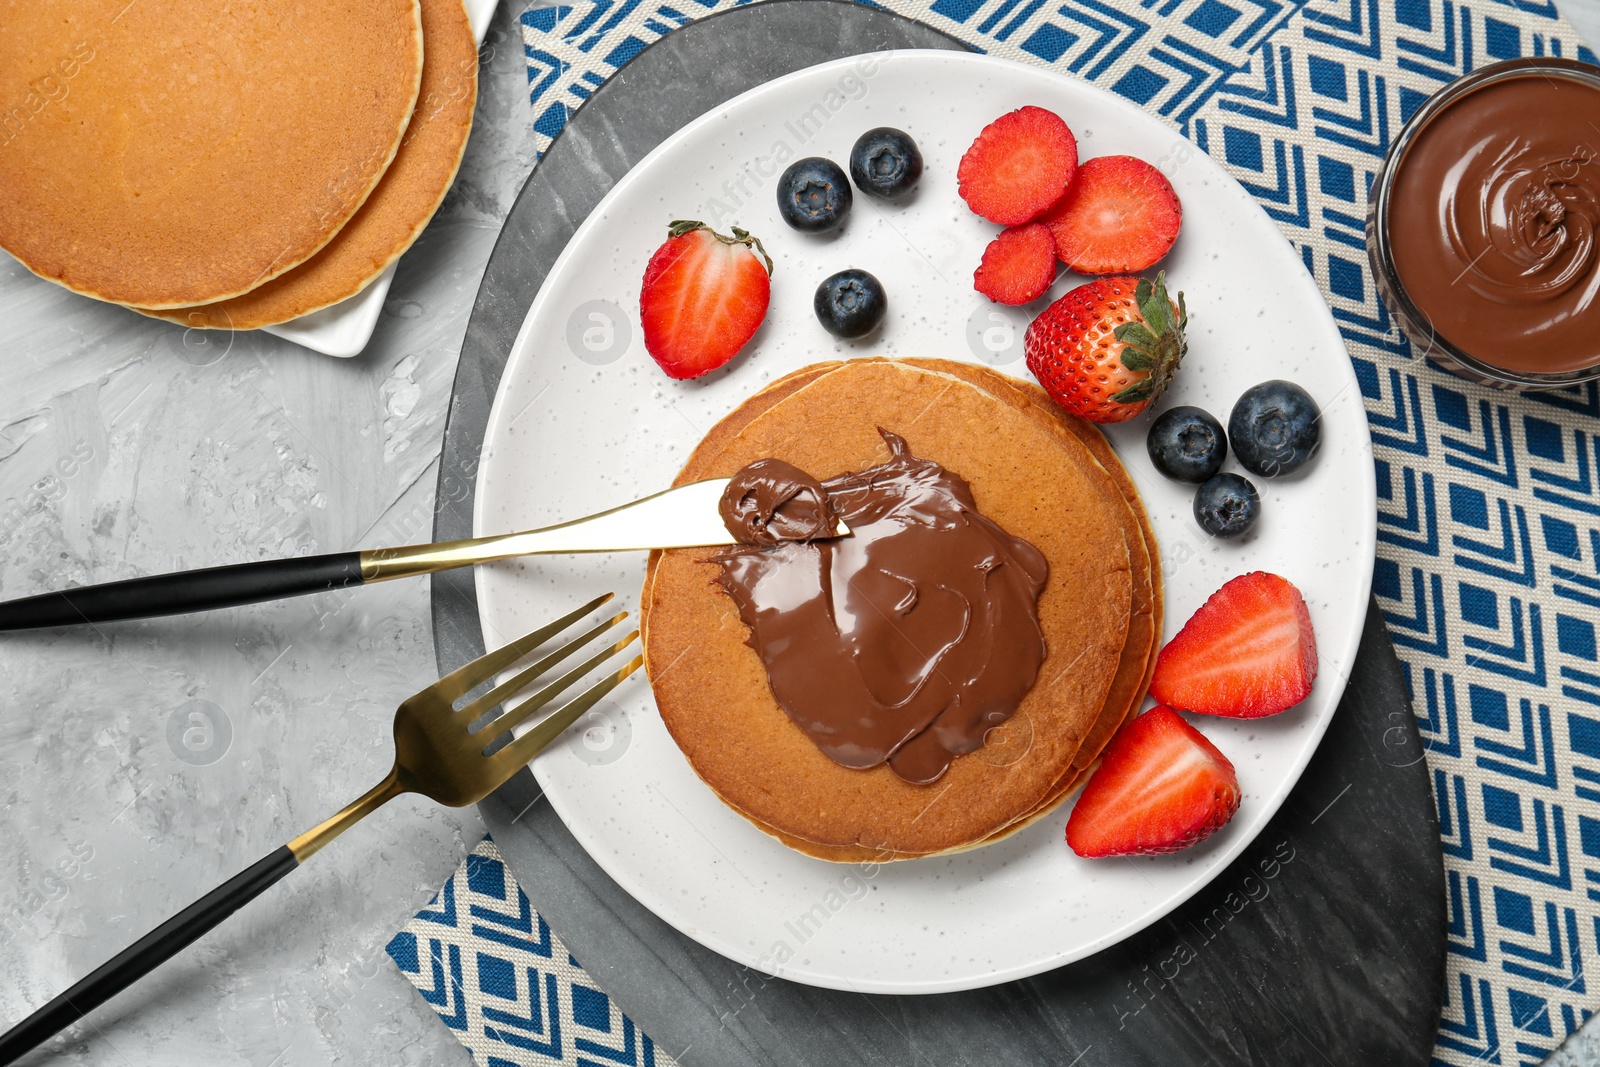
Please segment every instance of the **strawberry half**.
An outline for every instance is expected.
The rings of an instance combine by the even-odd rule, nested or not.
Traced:
[[[996,302],[1013,306],[1029,303],[1043,295],[1049,288],[1057,272],[1054,241],[1048,226],[1035,223],[1007,228],[987,247],[974,276],[974,289]]]
[[[998,118],[983,129],[961,159],[957,173],[959,193],[973,211],[988,220],[1006,226],[1032,222],[1060,198],[1077,171],[1077,140],[1062,118],[1042,107],[1026,106]]]
[[[1315,639],[1307,606],[1300,592],[1287,579],[1260,570],[1234,578],[1213,594],[1160,652],[1149,691],[1154,698],[1175,707],[1199,713],[1237,718],[1256,718],[1276,714],[1297,704],[1310,694],[1319,667]]]
[[[718,233],[699,222],[682,220],[671,222],[668,239],[652,256],[645,271],[640,300],[645,349],[671,378],[682,380],[699,377],[726,364],[745,345],[763,321],[769,303],[772,262],[758,239],[735,226],[732,238]]]
[[[1073,289],[1044,310],[1031,323],[1025,337],[1026,364],[1053,399],[1068,412],[1097,423],[1121,422],[1137,415],[1162,394],[1186,351],[1186,310],[1181,292],[1175,304],[1169,299],[1162,274],[1154,282],[1128,277],[1100,278]]]
[[[1240,806],[1241,795],[1234,766],[1210,741],[1169,707],[1156,706],[1122,727],[1102,754],[1100,764],[1081,793],[1067,822],[1066,841],[1077,855],[1088,857],[1173,853],[1201,841],[1229,822]]]
[[[1084,274],[1117,274],[1142,271],[1162,259],[1174,244],[1181,226],[1181,206],[1174,189],[1158,168],[1131,156],[1107,156],[1083,161],[1069,191],[1042,221],[1051,227],[1059,259],[1074,271]]]

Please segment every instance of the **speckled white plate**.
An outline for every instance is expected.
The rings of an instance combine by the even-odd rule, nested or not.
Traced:
[[[1247,193],[1217,165],[1162,123],[1108,93],[1059,75],[982,56],[909,50],[834,62],[782,77],[709,113],[669,138],[624,178],[574,236],[532,305],[510,357],[489,422],[475,503],[479,534],[527,528],[597,511],[666,487],[703,431],[764,383],[811,362],[857,355],[913,355],[984,361],[1025,377],[1020,335],[1034,309],[998,309],[971,290],[972,272],[996,228],[970,214],[955,194],[959,155],[988,120],[1025,103],[1053,108],[1075,128],[1083,156],[1132,152],[1163,167],[1183,199],[1185,230],[1164,267],[1191,309],[1190,352],[1170,403],[1197,403],[1224,419],[1241,390],[1265,378],[1289,377],[1306,387],[1324,408],[1323,452],[1295,479],[1264,482],[1261,524],[1242,542],[1210,543],[1191,520],[1191,491],[1156,475],[1144,454],[1145,418],[1110,433],[1146,500],[1161,541],[1169,637],[1225,579],[1255,568],[1283,573],[1306,594],[1316,629],[1322,669],[1312,697],[1286,714],[1254,723],[1196,717],[1195,722],[1237,765],[1245,799],[1234,822],[1202,845],[1171,857],[1086,862],[1062,841],[1067,808],[1003,842],[963,855],[876,866],[832,865],[790,851],[723,806],[694,774],[662,725],[642,677],[623,685],[586,732],[573,731],[532,765],[547,796],[580,842],[617,882],[678,930],[740,963],[802,983],[872,992],[925,993],[972,988],[1033,974],[1089,955],[1151,924],[1215,877],[1263,828],[1298,779],[1337,707],[1365,619],[1375,539],[1375,492],[1368,433],[1356,379],[1329,312],[1295,252]],[[676,217],[744,226],[763,238],[776,261],[771,311],[754,340],[728,367],[694,383],[671,382],[644,352],[636,317],[642,268]],[[858,134],[881,124],[907,129],[927,158],[922,186],[908,204],[888,206],[859,194],[842,232],[825,238],[797,234],[779,221],[772,187],[784,159],[821,154],[843,163]],[[480,614],[489,646],[500,644],[607,588],[633,610],[646,564],[642,554],[524,560],[478,570]],[[819,327],[810,304],[819,280],[844,267],[865,267],[886,283],[891,311],[881,334],[857,343],[837,342]],[[1080,281],[1063,276],[1052,297]]]

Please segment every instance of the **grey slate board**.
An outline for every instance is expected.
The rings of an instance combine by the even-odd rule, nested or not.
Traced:
[[[486,822],[535,906],[601,986],[659,1045],[686,1065],[1117,1064],[1427,1064],[1441,1003],[1445,945],[1444,883],[1435,809],[1404,678],[1374,606],[1344,700],[1325,739],[1289,800],[1255,843],[1207,889],[1155,926],[1090,959],[1023,981],[966,993],[918,997],[870,996],[816,989],[758,975],[685,939],[628,896],[588,858],[524,772],[480,806]],[[678,31],[642,52],[579,110],[539,165],[511,212],[483,280],[465,341],[446,429],[435,537],[470,537],[475,462],[499,376],[526,309],[565,242],[617,179],[661,140],[713,105],[784,73],[843,55],[894,47],[962,47],[938,32],[883,11],[831,0],[777,0],[720,14]],[[433,617],[440,670],[450,670],[483,650],[471,577],[457,571],[433,579]]]

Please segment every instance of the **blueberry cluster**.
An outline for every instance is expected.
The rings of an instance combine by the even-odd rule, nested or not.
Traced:
[[[791,164],[780,177],[776,191],[780,215],[790,227],[808,233],[825,233],[840,227],[853,205],[851,182],[865,194],[889,201],[901,198],[914,188],[923,171],[923,158],[912,137],[896,129],[881,126],[860,135],[850,154],[850,178],[834,161],[821,157],[806,157]],[[850,269],[831,275],[817,288],[813,307],[822,325],[837,337],[856,338],[871,332],[882,320],[887,310],[886,292],[877,278],[864,270]]]
[[[1291,474],[1309,462],[1320,444],[1320,409],[1302,387],[1284,380],[1272,380],[1251,387],[1233,405],[1226,432],[1216,418],[1199,407],[1179,406],[1167,410],[1153,422],[1147,436],[1147,450],[1154,467],[1168,478],[1198,484],[1193,505],[1195,521],[1211,536],[1227,539],[1241,536],[1253,528],[1260,514],[1260,496],[1253,483],[1241,475],[1220,471],[1230,448],[1238,462],[1253,474],[1268,478]]]

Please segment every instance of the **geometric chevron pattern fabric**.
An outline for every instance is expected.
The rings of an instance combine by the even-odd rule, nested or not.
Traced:
[[[1398,332],[1374,289],[1363,245],[1368,186],[1390,139],[1429,94],[1468,70],[1508,57],[1549,54],[1596,62],[1548,0],[882,0],[882,6],[931,25],[991,54],[1084,78],[1142,105],[1228,168],[1280,226],[1323,291],[1347,342],[1372,434],[1379,500],[1375,593],[1407,673],[1427,750],[1448,873],[1448,972],[1436,1064],[1538,1064],[1600,1005],[1600,574],[1600,394],[1594,386],[1538,396],[1501,393],[1456,379],[1418,357]],[[483,884],[516,897],[515,905],[479,892],[471,906],[517,917],[539,931],[508,972],[502,954],[492,921],[457,925],[448,937],[426,911],[391,946],[391,953],[484,1063],[576,1063],[581,1017],[621,1055],[665,1062],[559,949],[487,844],[445,889],[465,901],[475,861],[499,872]],[[541,153],[592,91],[646,45],[689,21],[749,0],[587,0],[522,15],[534,130]],[[553,992],[531,1003],[534,974]],[[527,1058],[547,1046],[550,1059]]]
[[[485,837],[434,899],[386,945],[389,956],[443,1021],[471,1051],[478,1067],[675,1067],[675,1060],[663,1053],[593,983],[529,903],[491,839]]]
[[[1363,239],[1367,186],[1389,140],[1429,94],[1473,67],[1528,53],[1596,60],[1548,3],[1353,2],[1310,4],[1268,42],[1249,70],[1228,81],[1193,116],[1190,135],[1248,187],[1296,245],[1329,301],[1353,359],[1372,431],[1379,498],[1375,591],[1408,676],[1427,751],[1446,858],[1449,961],[1436,1063],[1538,1064],[1600,1004],[1600,664],[1595,633],[1600,610],[1600,405],[1594,385],[1555,394],[1515,395],[1467,384],[1418,359],[1396,330],[1371,282]]]

